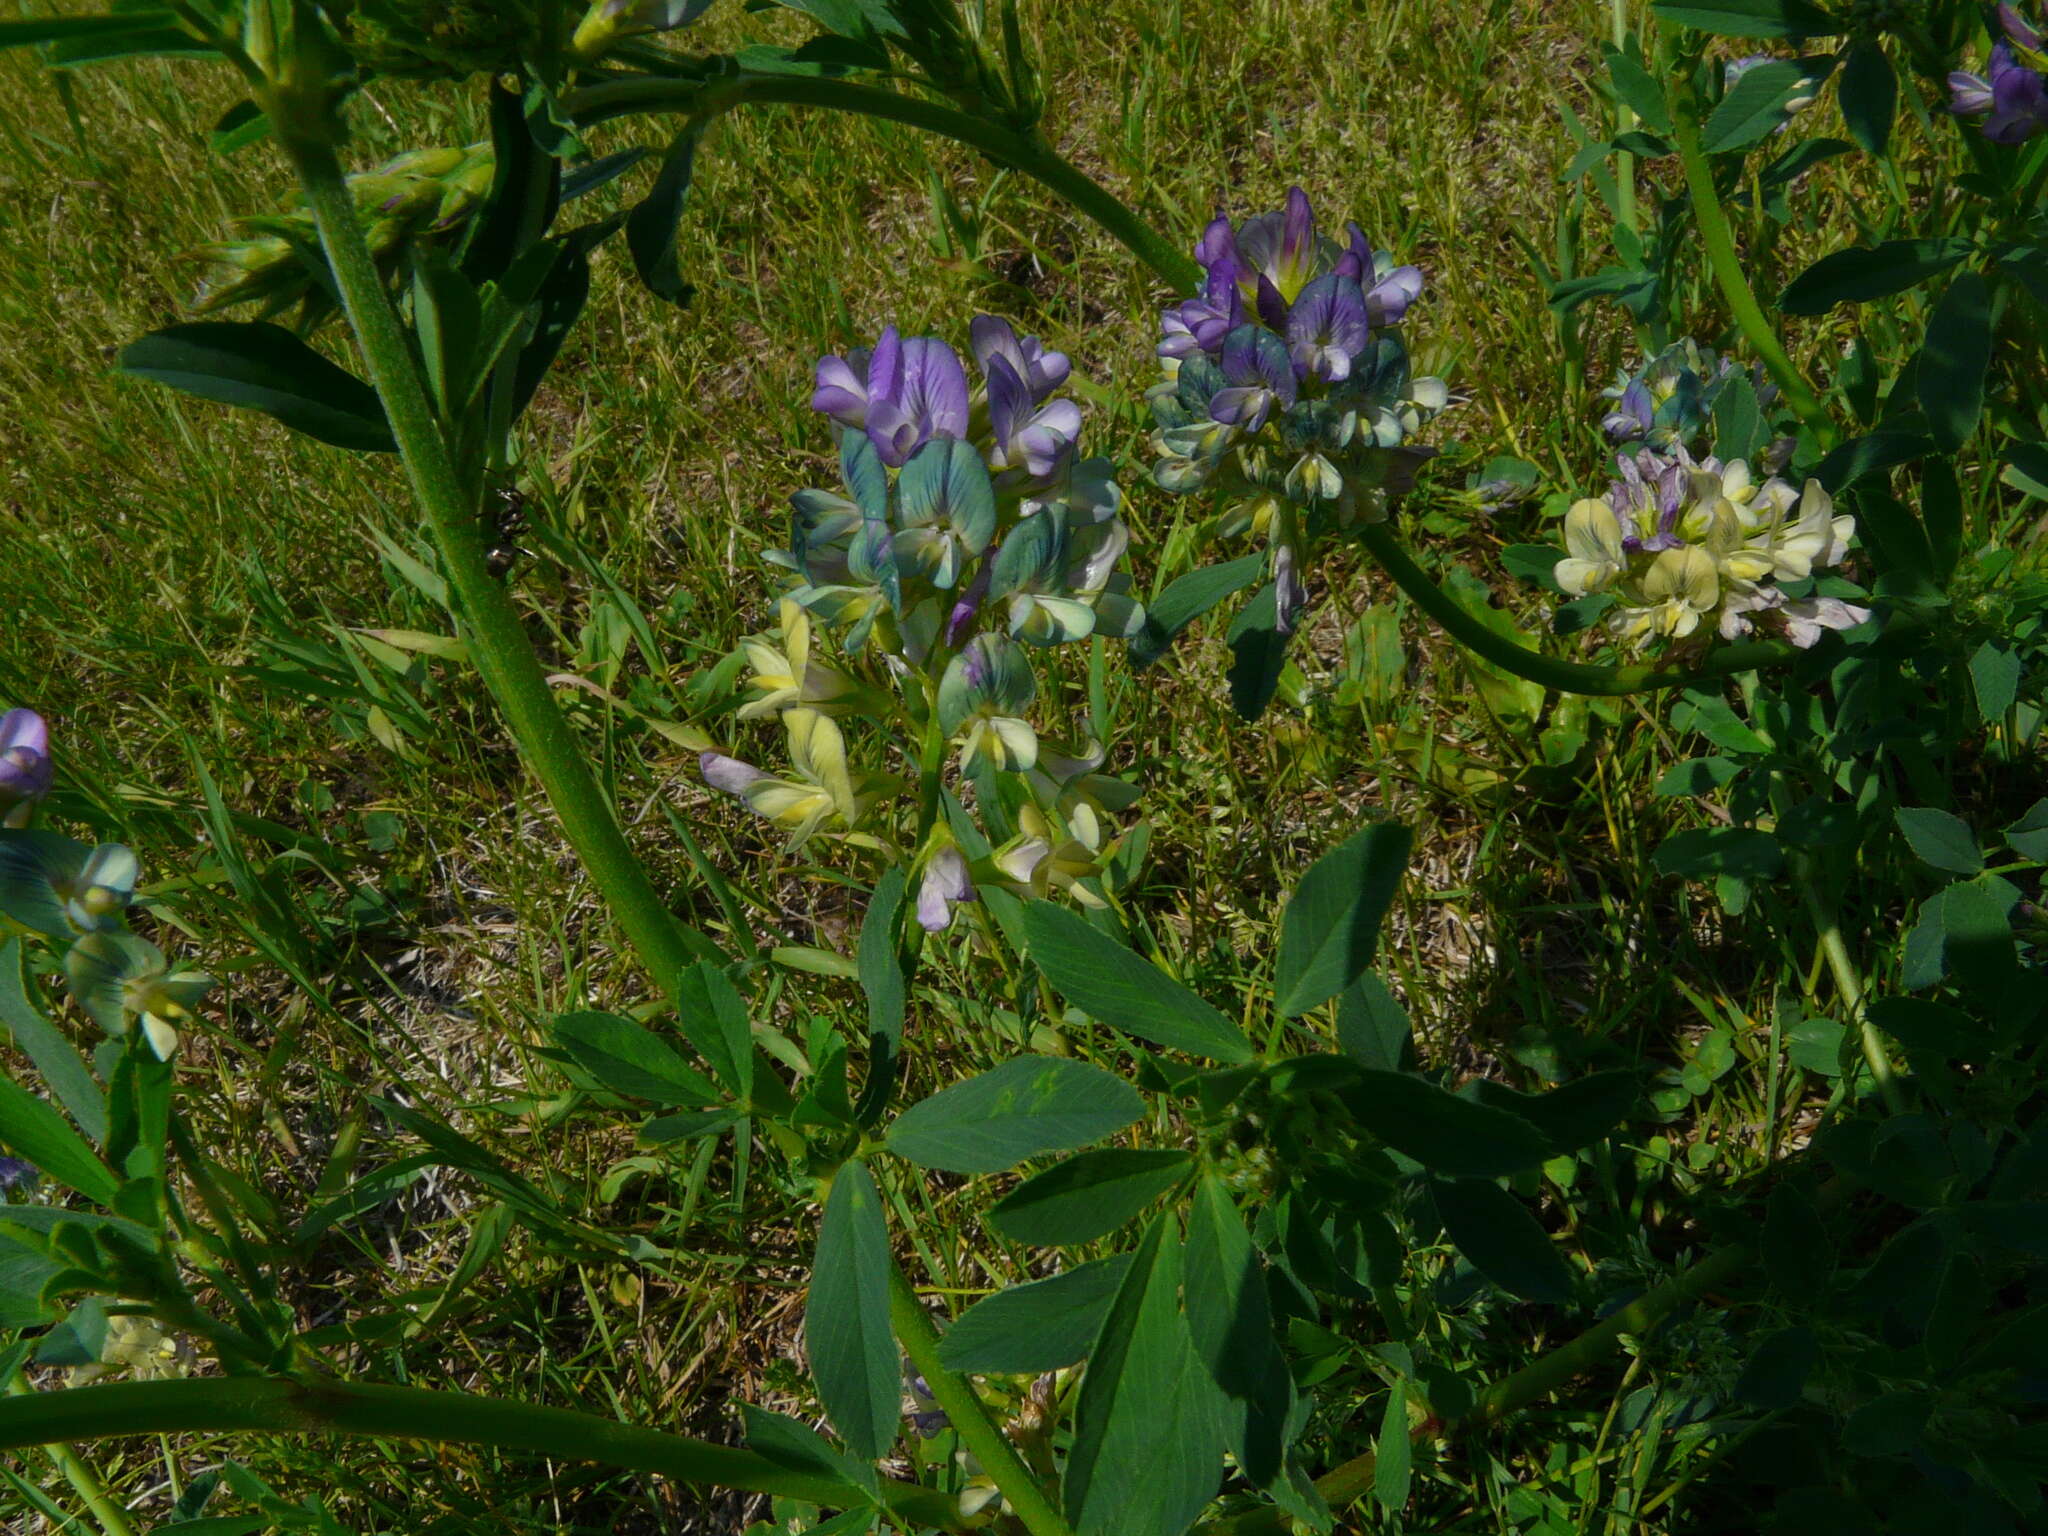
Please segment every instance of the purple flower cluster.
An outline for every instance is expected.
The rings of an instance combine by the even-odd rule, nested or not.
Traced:
[[[1985,137],[1999,144],[2020,144],[2048,126],[2048,55],[2044,55],[2042,34],[2008,0],[1997,7],[2003,37],[1994,45],[1986,77],[1959,70],[1949,75],[1950,111],[1959,116],[1984,118],[1981,129]]]
[[[1356,222],[1346,224],[1348,243],[1342,247],[1318,232],[1308,198],[1298,185],[1288,192],[1283,209],[1254,216],[1237,229],[1220,214],[1205,230],[1193,253],[1206,272],[1202,294],[1164,312],[1159,356],[1179,360],[1201,353],[1220,363],[1234,388],[1273,393],[1291,406],[1297,385],[1341,382],[1350,377],[1375,328],[1398,324],[1422,289],[1422,273],[1374,251]],[[1259,402],[1237,396],[1234,409],[1253,410]],[[1258,341],[1261,335],[1280,344],[1277,350]],[[1264,328],[1243,335],[1245,326]]]
[[[1204,272],[1202,292],[1165,310],[1157,349],[1166,377],[1147,394],[1156,423],[1154,481],[1173,494],[1212,488],[1224,502],[1218,537],[1250,532],[1271,547],[1278,626],[1290,632],[1307,599],[1303,576],[1319,532],[1385,518],[1390,498],[1411,487],[1415,470],[1433,451],[1411,442],[1425,420],[1448,405],[1448,389],[1438,378],[1414,378],[1397,328],[1422,290],[1422,273],[1373,248],[1357,224],[1348,223],[1344,244],[1319,233],[1307,196],[1295,186],[1281,209],[1256,215],[1235,227],[1221,215],[1206,228],[1193,251]]]

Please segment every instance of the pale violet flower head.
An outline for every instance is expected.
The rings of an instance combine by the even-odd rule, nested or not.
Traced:
[[[1615,636],[1639,651],[1659,641],[1686,640],[1706,626],[1729,639],[1768,629],[1803,647],[1816,643],[1824,629],[1853,627],[1869,613],[1835,597],[1790,597],[1777,584],[1806,582],[1845,558],[1855,521],[1835,512],[1832,499],[1815,479],[1796,490],[1782,479],[1755,480],[1744,461],[1694,460],[1681,450],[1672,461],[1645,452],[1618,460],[1623,472],[1608,496],[1575,502],[1564,517],[1566,556],[1555,565],[1552,579],[1572,598],[1611,594],[1606,623]]]
[[[54,772],[47,725],[41,716],[29,708],[15,708],[0,716],[0,826],[25,828],[37,804],[51,788]]]

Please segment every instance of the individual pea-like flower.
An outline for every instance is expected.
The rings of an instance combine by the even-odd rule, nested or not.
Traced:
[[[803,606],[785,597],[778,605],[779,636],[752,636],[740,642],[752,672],[747,685],[756,696],[736,712],[741,720],[774,715],[789,707],[808,706],[829,714],[858,706],[862,685],[843,672],[811,658],[811,619]]]
[[[120,928],[140,875],[139,864],[132,851],[120,844],[87,845],[53,831],[0,830],[0,913],[46,936],[65,939]]]
[[[960,766],[965,769],[983,757],[1000,770],[1030,769],[1037,759],[1037,734],[1024,715],[1036,694],[1036,679],[1026,655],[1006,636],[997,632],[975,635],[949,663],[938,684],[936,700],[940,726],[949,739],[958,739]]]
[[[933,336],[904,338],[890,325],[874,349],[859,349],[845,357],[829,356],[819,361],[812,405],[842,425],[865,433],[885,464],[897,468],[933,437],[964,437],[967,433],[970,403],[968,381],[957,353]]]
[[[33,1164],[15,1157],[0,1155],[0,1202],[17,1193],[24,1195],[33,1194],[40,1183],[40,1172]]]
[[[107,931],[86,935],[67,951],[65,961],[67,980],[78,1004],[111,1036],[125,1036],[136,1020],[158,1058],[167,1060],[178,1050],[179,1030],[214,984],[213,977],[190,967],[174,967],[159,948],[131,933]]]
[[[929,932],[941,932],[950,926],[955,906],[979,900],[967,858],[948,835],[928,852],[922,869],[916,902],[916,915],[921,926]]]
[[[782,711],[793,777],[772,776],[738,759],[712,751],[700,755],[700,770],[708,784],[743,799],[757,814],[790,830],[788,845],[794,848],[827,826],[849,833],[858,830],[871,804],[901,786],[891,774],[857,774],[849,764],[844,736],[837,724],[815,708],[799,707]]]
[[[2018,145],[2048,127],[2048,56],[2041,33],[2008,0],[1997,8],[2002,36],[1992,49],[1986,77],[1958,70],[1947,77],[1951,95],[1949,109],[1955,116],[1984,118],[1980,131],[1994,143]]]
[[[1686,640],[1714,615],[1723,638],[1738,638],[1765,624],[1803,648],[1817,642],[1823,629],[1852,627],[1868,617],[1868,611],[1834,597],[1791,596],[1779,584],[1805,582],[1844,559],[1855,522],[1836,512],[1820,482],[1809,479],[1801,491],[1776,477],[1757,482],[1744,461],[1693,460],[1682,448],[1669,460],[1644,450],[1617,458],[1622,474],[1605,498],[1580,499],[1563,520],[1567,555],[1552,570],[1557,587],[1573,598],[1612,594],[1607,625],[1624,642],[1640,650],[1659,640]]]
[[[1091,805],[1081,800],[1064,813],[1048,814],[1035,805],[1026,804],[1018,814],[1018,833],[992,853],[988,861],[990,880],[1024,898],[1043,898],[1055,892],[1064,892],[1085,906],[1101,907],[1104,899],[1078,882],[1102,874],[1107,850],[1103,824]]]
[[[1205,273],[1201,293],[1164,311],[1158,349],[1165,378],[1147,393],[1156,424],[1152,439],[1155,482],[1171,493],[1213,490],[1222,508],[1213,533],[1225,539],[1249,532],[1272,547],[1275,582],[1284,590],[1283,622],[1290,625],[1305,598],[1299,574],[1307,546],[1324,530],[1384,519],[1391,498],[1412,487],[1415,468],[1433,452],[1411,441],[1428,420],[1450,403],[1442,380],[1413,377],[1397,328],[1422,290],[1422,273],[1374,249],[1356,224],[1348,224],[1343,245],[1318,231],[1307,196],[1297,186],[1279,210],[1258,215],[1237,226],[1221,215],[1206,228],[1194,252]]]
[[[54,772],[47,723],[32,709],[14,708],[0,716],[0,827],[25,828],[36,806],[52,786]]]
[[[571,40],[571,54],[580,61],[588,62],[602,57],[620,42],[633,37],[675,30],[695,22],[709,6],[711,0],[594,0]]]

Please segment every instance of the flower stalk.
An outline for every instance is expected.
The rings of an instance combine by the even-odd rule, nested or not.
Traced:
[[[1838,436],[1835,426],[1813,390],[1780,343],[1749,282],[1700,137],[1699,101],[1691,87],[1679,83],[1669,91],[1673,145],[1677,150],[1699,233],[1710,267],[1739,329],[1758,358],[1762,360],[1787,402],[1823,450],[1834,446]]]

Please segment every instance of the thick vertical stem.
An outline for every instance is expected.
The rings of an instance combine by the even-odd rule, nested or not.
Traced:
[[[408,342],[362,236],[352,198],[332,148],[320,139],[286,134],[283,141],[308,199],[365,362],[383,403],[406,470],[440,553],[478,666],[526,760],[540,781],[567,838],[655,981],[664,987],[698,958],[720,958],[716,945],[672,916],[638,861],[584,756],[584,748],[558,707],[513,601],[487,569],[485,537],[417,371]]]

